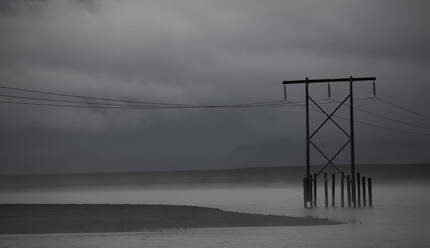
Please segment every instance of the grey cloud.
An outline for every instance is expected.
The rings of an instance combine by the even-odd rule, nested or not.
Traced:
[[[4,0],[0,2],[0,14],[5,15],[15,15],[20,13],[24,11],[29,11],[34,13],[40,11],[49,0]]]
[[[429,3],[425,1],[344,1],[336,0],[314,1],[307,0],[287,1],[208,1],[188,0],[184,1],[92,0],[36,1],[22,0],[0,2],[0,29],[3,35],[0,44],[0,78],[3,84],[38,89],[53,90],[107,97],[190,103],[231,103],[282,99],[281,80],[309,77],[331,77],[351,75],[376,76],[378,80],[378,93],[426,113],[428,85],[426,80],[429,61]],[[21,172],[31,167],[48,171],[65,170],[77,165],[82,171],[88,166],[98,169],[126,169],[213,168],[221,166],[284,164],[299,164],[302,159],[304,114],[301,108],[265,110],[203,111],[123,111],[54,109],[1,105],[0,114],[7,116],[0,124],[4,151],[2,161],[12,171]],[[377,156],[366,148],[366,142],[386,142],[392,134],[399,139],[404,136],[362,127],[363,137],[358,145],[367,154],[362,161],[382,161],[383,156]],[[362,106],[403,119],[412,120],[410,116],[382,105],[362,103]],[[293,87],[288,90],[291,101],[303,99],[303,88]],[[386,155],[398,150],[398,158],[410,156],[398,147],[388,145],[380,152]],[[409,137],[400,144],[428,144],[417,137]],[[326,97],[325,86],[312,91],[319,97]],[[417,161],[425,161],[428,157],[415,148]],[[371,94],[368,87],[357,90],[360,97]],[[356,113],[361,120],[377,121],[365,115]],[[337,144],[334,139],[327,150],[332,151]],[[323,138],[332,135],[335,130],[329,129]],[[343,92],[340,86],[335,93],[338,98]],[[61,137],[53,140],[45,137]],[[21,152],[29,156],[18,156]],[[10,140],[12,147],[6,146]],[[119,165],[121,160],[127,165]]]

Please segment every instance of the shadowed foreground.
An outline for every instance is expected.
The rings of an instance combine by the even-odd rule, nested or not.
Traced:
[[[9,234],[48,233],[71,233],[94,232],[126,232],[174,228],[224,227],[255,226],[293,226],[316,225],[331,225],[340,223],[334,221],[322,219],[252,214],[224,211],[214,208],[166,205],[139,205],[77,204],[8,204],[0,206],[0,234]]]

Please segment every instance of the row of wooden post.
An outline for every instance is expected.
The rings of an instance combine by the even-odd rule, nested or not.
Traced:
[[[360,173],[356,173],[356,178],[352,179],[350,175],[345,176],[342,172],[340,182],[340,205],[342,208],[345,207],[345,179],[346,177],[347,200],[348,207],[373,207],[372,184],[372,178],[361,177]],[[315,173],[314,175],[303,179],[304,199],[304,208],[310,208],[317,207],[317,176]],[[335,208],[336,204],[335,198],[336,196],[335,192],[336,184],[336,175],[332,173],[331,178],[331,206]],[[328,182],[327,173],[324,173],[324,192],[325,208],[329,207],[328,186]],[[352,187],[354,182],[356,187]],[[356,188],[356,192],[352,191]]]

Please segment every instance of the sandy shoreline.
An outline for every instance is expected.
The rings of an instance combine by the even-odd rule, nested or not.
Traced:
[[[295,226],[318,225],[327,225],[340,224],[337,222],[323,219],[267,215],[252,214],[224,211],[214,208],[168,205],[134,205],[84,204],[5,204],[0,206],[0,234],[62,233],[120,232],[127,232],[176,228],[223,227],[256,226]]]

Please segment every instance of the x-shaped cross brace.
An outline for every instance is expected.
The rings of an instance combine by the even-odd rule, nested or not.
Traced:
[[[330,114],[325,111],[315,100],[310,97],[309,98],[319,109],[326,117],[326,118],[320,125],[309,137],[308,141],[327,161],[327,162],[320,170],[316,175],[320,175],[330,164],[332,166],[341,173],[343,172],[333,163],[333,161],[346,147],[351,141],[351,136],[345,131],[343,127],[338,124],[332,117],[349,98],[350,100],[350,96],[347,96]],[[338,127],[349,139],[330,159],[315,143],[314,144],[311,140],[314,135],[329,121],[330,121]]]

